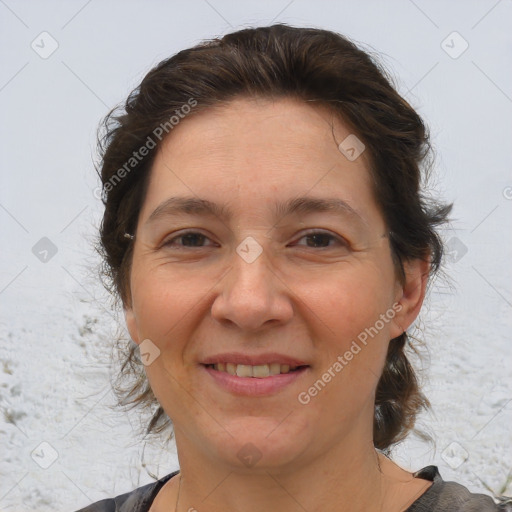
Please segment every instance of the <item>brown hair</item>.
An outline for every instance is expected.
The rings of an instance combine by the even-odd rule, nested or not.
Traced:
[[[431,263],[431,275],[439,271],[444,247],[435,228],[446,221],[451,207],[426,198],[420,188],[431,167],[429,134],[420,116],[396,91],[388,74],[371,56],[342,35],[327,30],[291,27],[283,24],[271,26],[244,29],[182,51],[156,65],[129,96],[123,108],[119,107],[107,115],[102,126],[104,133],[99,139],[101,162],[99,172],[104,189],[103,200],[105,208],[98,247],[103,258],[102,275],[105,286],[124,305],[130,305],[129,277],[133,243],[124,234],[134,233],[156,151],[151,149],[143,159],[131,160],[134,154],[151,140],[157,148],[163,138],[158,137],[164,126],[166,134],[172,131],[172,119],[187,111],[190,116],[210,107],[228,102],[239,95],[271,98],[288,97],[325,106],[351,127],[367,148],[372,162],[370,171],[374,184],[374,192],[390,234],[390,245],[399,279],[403,280],[403,262],[409,259],[428,258]],[[383,450],[405,438],[414,425],[418,411],[431,405],[419,389],[415,373],[405,353],[406,346],[413,348],[406,332],[390,341],[386,362],[376,392],[374,423],[374,446]],[[120,344],[123,361],[115,387],[121,404],[131,406],[142,405],[153,409],[153,415],[146,432],[162,432],[171,422],[152,393],[134,342]],[[183,105],[194,105],[188,111]]]

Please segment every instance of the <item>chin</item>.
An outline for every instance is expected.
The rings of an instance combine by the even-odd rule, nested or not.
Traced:
[[[226,429],[230,435],[216,450],[219,457],[225,460],[228,465],[232,466],[234,471],[251,473],[270,470],[283,469],[287,466],[295,463],[304,450],[303,446],[310,446],[314,438],[314,431],[308,437],[305,422],[298,422],[296,417],[292,420],[293,414],[283,421],[285,416],[281,418],[248,416],[238,418],[226,424]]]

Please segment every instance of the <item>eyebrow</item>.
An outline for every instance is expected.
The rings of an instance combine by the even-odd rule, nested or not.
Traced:
[[[308,214],[320,212],[331,212],[355,219],[360,221],[367,225],[366,221],[352,206],[342,199],[338,198],[318,198],[304,196],[293,198],[283,202],[274,203],[273,209],[273,213],[276,218],[282,218],[288,215]],[[214,216],[229,221],[233,216],[233,214],[226,205],[221,205],[211,201],[191,196],[192,197],[173,197],[169,198],[160,204],[151,214],[145,223],[148,224],[164,217],[183,214],[210,216]]]

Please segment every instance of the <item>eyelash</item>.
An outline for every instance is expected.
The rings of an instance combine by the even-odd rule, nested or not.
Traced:
[[[321,230],[311,230],[302,235],[298,240],[301,240],[302,238],[311,237],[315,235],[324,235],[337,242],[342,246],[347,247],[348,243],[342,238]],[[172,243],[177,240],[185,237],[188,235],[199,235],[206,239],[210,239],[205,235],[198,231],[189,230],[185,232],[166,241],[162,245],[162,247],[172,247]],[[202,249],[206,247],[192,247],[180,246],[180,248]],[[328,249],[333,246],[328,246],[326,247],[315,248],[317,249]]]

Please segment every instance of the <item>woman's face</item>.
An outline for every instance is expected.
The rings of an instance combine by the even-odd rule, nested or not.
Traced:
[[[142,357],[153,392],[174,424],[178,446],[187,446],[184,453],[233,466],[279,467],[313,458],[341,444],[354,447],[372,440],[374,395],[390,339],[399,335],[412,321],[408,307],[404,307],[404,289],[396,280],[385,224],[372,193],[366,153],[341,152],[333,138],[330,115],[327,111],[288,99],[275,101],[238,99],[221,108],[211,109],[181,122],[165,140],[155,160],[136,232],[130,283],[132,302],[125,315],[132,339],[141,345]],[[339,144],[352,134],[348,127],[334,119],[334,133]],[[287,374],[285,364],[302,367]],[[253,372],[260,377],[243,376]]]

